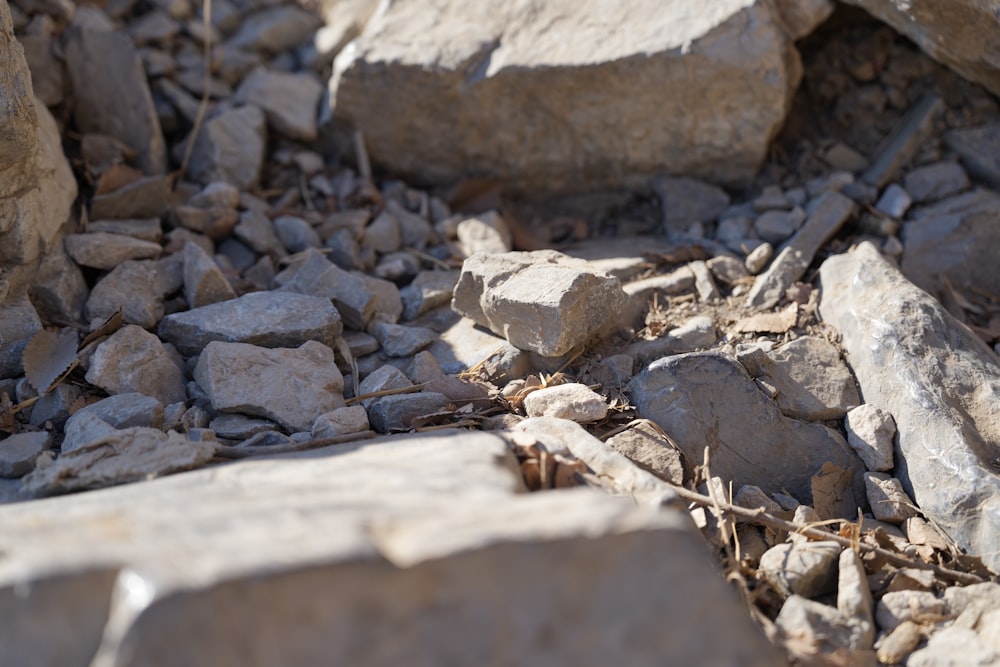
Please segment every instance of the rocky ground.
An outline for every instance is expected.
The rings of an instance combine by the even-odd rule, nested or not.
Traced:
[[[564,177],[543,169],[521,180],[465,176],[448,188],[420,183],[420,159],[452,171],[463,167],[421,145],[389,172],[377,96],[361,101],[352,90],[359,73],[333,56],[364,22],[366,3],[342,3],[324,16],[295,4],[214,2],[210,26],[187,0],[93,4],[16,0],[0,26],[22,43],[38,105],[17,98],[0,166],[5,207],[0,363],[0,603],[11,622],[0,643],[18,664],[427,664],[487,662],[499,664],[777,664],[783,655],[794,664],[1000,664],[999,432],[993,404],[1000,389],[1000,290],[994,270],[1000,108],[994,98],[859,9],[843,7],[797,43],[805,71],[778,134],[734,146],[730,170],[710,178],[716,156],[696,156],[645,186],[609,188],[601,172],[581,170],[589,195],[538,194]],[[414,113],[446,125],[454,120],[420,101],[428,81],[405,82]],[[28,88],[16,67],[0,78],[0,92]],[[373,117],[374,132],[352,132],[343,116]],[[764,167],[748,171],[743,157],[765,146]],[[331,73],[339,82],[332,113],[323,99]],[[527,175],[517,158],[491,166]]]

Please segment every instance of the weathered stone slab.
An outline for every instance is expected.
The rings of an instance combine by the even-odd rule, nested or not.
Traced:
[[[1000,443],[1000,426],[996,414],[996,396],[1000,394],[1000,368],[993,352],[976,336],[953,319],[937,301],[905,279],[901,273],[880,256],[876,248],[866,242],[850,253],[831,257],[821,266],[822,298],[819,310],[825,321],[840,331],[846,356],[858,380],[865,401],[890,412],[896,421],[895,473],[918,506],[964,548],[983,557],[985,564],[1000,571],[1000,480],[994,470]]]
[[[309,431],[317,416],[343,406],[343,378],[336,365],[333,350],[317,341],[307,341],[296,349],[282,348],[273,349],[240,343],[212,341],[202,351],[194,372],[195,379],[211,400],[214,409],[224,412],[233,412],[262,417],[276,421],[292,432]]]
[[[39,656],[70,655],[56,664],[89,664],[104,635],[98,663],[125,666],[198,664],[250,667],[272,664],[439,665],[453,659],[461,663],[606,665],[625,654],[644,663],[774,665],[781,661],[705,556],[705,546],[684,515],[635,507],[631,502],[583,490],[524,495],[518,466],[503,439],[491,434],[450,431],[268,458],[65,498],[56,498],[0,508],[0,534],[19,536],[3,544],[6,556],[0,564],[0,611],[13,622],[0,630],[7,660],[29,665]],[[36,621],[54,619],[43,633],[22,631]],[[597,581],[601,591],[581,602],[580,589],[592,590]],[[217,609],[239,607],[240,614],[218,614]]]
[[[86,380],[112,394],[138,392],[154,397],[164,405],[185,400],[186,396],[181,371],[168,354],[164,346],[156,336],[135,325],[126,325],[109,337],[97,347],[91,359]]]
[[[805,504],[812,504],[811,479],[827,461],[855,472],[855,502],[863,504],[864,492],[861,476],[865,467],[838,432],[819,424],[800,421],[782,415],[777,404],[760,389],[740,363],[719,353],[690,353],[665,358],[653,363],[630,383],[631,399],[640,416],[655,421],[675,442],[692,462],[702,462],[706,446],[711,449],[711,473],[733,482],[737,488],[744,484],[756,485],[768,493],[788,492]]]
[[[478,254],[466,260],[453,296],[452,309],[505,338],[516,347],[537,352],[544,356],[560,356],[589,341],[615,321],[628,299],[617,279],[597,271],[585,261],[573,259],[554,250],[497,254]]]
[[[96,284],[90,294],[83,313],[89,322],[96,320],[103,321],[112,316],[121,308],[126,322],[138,325],[148,329],[156,327],[165,313],[164,298],[181,287],[182,281],[181,265],[178,257],[169,257],[158,260],[126,261],[116,267]]]
[[[296,256],[295,260],[283,271],[276,276],[275,282],[281,286],[279,290],[317,297],[321,297],[333,302],[348,328],[362,331],[374,315],[377,309],[376,297],[368,287],[364,279],[355,274],[345,271],[328,260],[317,249],[309,249]]]
[[[414,179],[448,184],[473,173],[503,179],[515,187],[582,188],[626,185],[665,172],[731,183],[745,182],[752,178],[783,121],[802,71],[793,43],[829,15],[831,4],[817,0],[777,3],[725,0],[694,10],[685,3],[641,0],[626,10],[594,0],[533,1],[502,8],[451,0],[429,9],[423,2],[410,0],[381,5],[359,36],[337,57],[330,86],[332,117],[337,127],[361,129],[373,161]]]
[[[328,299],[291,293],[255,292],[240,297],[164,317],[158,332],[164,340],[172,343],[185,355],[197,354],[211,341],[239,342],[265,347],[288,347],[297,346],[308,340],[315,340],[331,347],[342,329],[339,316]]]
[[[155,259],[162,253],[162,248],[159,244],[117,234],[101,232],[92,232],[85,234],[69,234],[64,239],[65,250],[78,265],[106,270],[112,269],[119,264],[128,260]]]

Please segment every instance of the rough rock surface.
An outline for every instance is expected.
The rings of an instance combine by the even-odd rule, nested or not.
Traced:
[[[803,503],[812,502],[811,479],[827,461],[854,471],[856,499],[860,502],[864,496],[861,475],[864,466],[839,433],[823,425],[799,421],[782,415],[777,404],[762,391],[739,362],[715,352],[674,355],[654,362],[630,383],[632,400],[640,416],[656,422],[676,443],[691,461],[702,462],[706,446],[711,450],[712,472],[735,485],[752,484],[769,492],[789,492]]]
[[[863,244],[851,253],[829,258],[820,269],[823,293],[820,309],[823,318],[841,333],[842,343],[866,400],[893,414],[898,434],[895,454],[896,474],[917,504],[961,546],[981,555],[992,569],[1000,568],[1000,481],[994,469],[1000,438],[994,399],[1000,392],[1000,370],[995,355],[977,337],[954,320],[937,301],[910,283],[869,244]]]
[[[267,665],[277,662],[436,665],[451,659],[472,663],[604,665],[623,655],[684,665],[709,660],[727,664],[772,665],[779,659],[705,558],[704,546],[680,514],[636,508],[631,502],[583,490],[524,496],[516,464],[503,440],[495,435],[454,431],[251,462],[78,496],[0,508],[2,532],[23,537],[9,545],[0,574],[0,608],[19,625],[0,630],[8,660],[22,664],[61,654],[64,664],[87,664],[100,644],[100,659],[122,665],[163,664]],[[52,597],[64,601],[44,634],[14,631],[31,620],[53,618]],[[397,627],[414,625],[436,641],[387,640]],[[701,620],[708,614],[728,629],[722,641]],[[113,584],[147,592],[139,597],[110,596]],[[601,592],[582,603],[579,590],[597,585]],[[239,604],[240,614],[217,615],[213,610]],[[552,623],[572,610],[574,624]],[[12,594],[14,587],[33,591],[27,599]]]
[[[513,185],[564,189],[633,184],[661,171],[731,183],[746,182],[757,171],[770,139],[779,129],[803,70],[793,43],[829,15],[831,4],[821,0],[781,3],[728,0],[693,10],[686,3],[643,0],[626,10],[596,1],[527,2],[503,8],[452,1],[437,4],[432,12],[421,2],[410,0],[382,5],[362,31],[338,56],[330,85],[332,116],[337,125],[362,129],[373,161],[410,177],[447,184],[474,172],[508,181]]]

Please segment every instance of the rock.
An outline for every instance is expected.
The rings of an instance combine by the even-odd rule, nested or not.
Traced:
[[[919,510],[914,505],[912,500],[906,494],[899,480],[884,473],[869,472],[865,474],[865,480],[868,500],[876,519],[890,523],[899,524],[905,520],[919,515]]]
[[[866,403],[848,411],[845,418],[845,427],[848,443],[864,462],[868,470],[877,472],[888,471],[893,468],[893,440],[896,433],[896,427],[891,415],[871,404]]]
[[[215,261],[199,247],[195,243],[187,242],[182,253],[183,261],[184,294],[190,308],[197,308],[219,302],[236,298],[236,293]]]
[[[860,649],[856,645],[858,632],[851,618],[847,617],[831,606],[811,600],[799,595],[792,595],[785,602],[775,620],[775,624],[783,641],[794,642],[794,649],[820,660],[834,656],[838,659],[845,660],[844,664],[873,665],[875,657],[869,642],[868,650]],[[846,662],[849,655],[855,662]]]
[[[53,52],[53,37],[49,34],[22,34],[18,36],[18,41],[24,49],[24,57],[31,72],[32,88],[35,95],[44,104],[48,107],[54,107],[63,103],[67,87],[65,69],[61,61],[56,58]]]
[[[853,649],[871,649],[875,638],[874,604],[865,567],[860,556],[851,548],[842,550],[839,558],[837,608],[853,629],[848,646]]]
[[[257,68],[244,78],[233,98],[237,103],[252,103],[264,112],[270,128],[289,139],[310,142],[317,138],[317,116],[319,102],[323,92],[323,86],[311,72],[289,73]]]
[[[626,303],[627,297],[617,279],[595,271],[584,261],[573,259],[554,251],[538,251],[500,254],[480,254],[466,260],[453,296],[452,309],[504,337],[514,346],[546,356],[560,356],[585,343],[611,325]]]
[[[228,48],[274,54],[296,47],[311,38],[320,26],[320,21],[314,13],[295,5],[281,5],[264,8],[250,14],[239,24],[239,30],[225,43]]]
[[[992,28],[996,18],[991,9],[969,0],[961,0],[957,2],[926,2],[917,7],[906,4],[901,5],[891,0],[848,0],[853,4],[863,7],[866,11],[912,40],[928,55],[958,72],[964,77],[982,85],[996,94],[1000,94],[1000,76],[991,62],[981,56],[996,49],[1000,39]]]
[[[481,363],[489,367],[494,380],[502,383],[514,378],[523,377],[532,371],[530,355],[511,345],[503,339],[477,327],[472,320],[454,315],[456,321],[442,331],[437,341],[431,345],[428,349],[445,373],[454,374],[460,373]]]
[[[745,609],[708,563],[703,545],[679,511],[636,508],[631,502],[582,489],[550,494],[524,494],[516,461],[501,438],[487,433],[448,431],[235,464],[106,491],[0,510],[0,530],[21,536],[7,554],[12,569],[2,580],[3,615],[17,621],[4,627],[5,655],[17,664],[57,654],[66,662],[85,663],[97,648],[108,618],[125,618],[119,637],[102,647],[102,655],[121,664],[157,659],[180,663],[202,657],[224,666],[235,641],[253,655],[279,655],[293,665],[325,662],[437,664],[452,657],[464,664],[494,661],[529,665],[541,653],[560,664],[599,665],[625,654],[646,662],[741,664],[756,667],[780,663],[780,655],[746,616]],[[110,595],[117,577],[107,575],[107,562],[126,566],[129,580],[154,593],[137,601]],[[416,623],[441,640],[378,643],[394,625]],[[240,617],[217,616],[212,633],[193,632],[207,621],[213,602],[229,606],[242,599]],[[44,619],[89,618],[92,609],[103,622],[47,623],[45,637],[23,630]],[[597,580],[609,583],[607,591],[582,603],[578,591]],[[728,631],[712,642],[701,620],[708,613]],[[348,636],[340,633],[360,609],[371,612]],[[526,623],[525,629],[507,632],[512,615]],[[571,632],[562,621],[571,607],[577,620]],[[553,632],[540,639],[532,628],[552,626]],[[13,587],[19,582],[28,595],[14,596]],[[324,518],[324,530],[316,531],[317,512]],[[108,522],[121,528],[108,535]]]
[[[388,433],[398,430],[406,430],[412,427],[412,421],[416,418],[447,410],[451,404],[450,399],[442,394],[430,391],[423,391],[418,393],[396,394],[379,397],[370,400],[368,410],[369,421],[373,429],[380,433]]]
[[[877,658],[883,664],[894,664],[901,663],[916,649],[923,637],[920,629],[920,625],[912,621],[904,621],[880,640],[880,644],[877,651]]]
[[[805,219],[805,214],[802,209],[797,208],[792,211],[784,211],[774,210],[768,211],[759,216],[754,223],[755,232],[759,238],[771,244],[778,245],[794,234]]]
[[[762,556],[758,568],[758,574],[785,595],[796,594],[806,598],[812,598],[833,591],[837,584],[837,563],[841,550],[840,544],[830,541],[821,541],[798,544],[786,543],[775,545]]]
[[[29,285],[29,294],[38,314],[44,321],[61,326],[77,325],[82,321],[83,311],[89,292],[81,270],[67,255],[62,249],[54,248],[42,260]]]
[[[269,255],[275,258],[286,256],[285,248],[278,237],[272,224],[265,214],[254,210],[249,210],[241,213],[239,221],[233,231],[236,238],[245,243],[256,252]]]
[[[606,440],[608,445],[648,472],[675,485],[682,486],[691,476],[691,472],[683,453],[664,438],[659,428],[647,420],[641,420],[634,426]]]
[[[105,270],[109,270],[128,260],[154,259],[160,256],[162,249],[159,244],[115,234],[99,232],[92,232],[85,234],[69,234],[64,239],[64,246],[68,254],[78,265]]]
[[[118,430],[113,426],[91,412],[80,415],[72,415],[65,425],[65,436],[61,444],[61,451],[64,453],[75,450],[115,434]]]
[[[90,361],[86,376],[88,382],[112,394],[138,392],[154,397],[164,405],[185,400],[186,396],[181,372],[167,353],[163,345],[156,336],[135,325],[126,325],[108,338],[97,347]]]
[[[698,315],[687,320],[680,326],[670,330],[664,335],[652,340],[641,340],[630,343],[623,351],[633,356],[639,365],[645,365],[657,359],[673,354],[685,353],[704,348],[710,347],[719,339],[714,322],[709,315]]]
[[[746,257],[745,264],[748,272],[753,275],[759,274],[767,265],[770,261],[773,253],[773,247],[767,243],[763,243],[752,250]]]
[[[0,441],[0,477],[10,479],[20,478],[29,473],[35,468],[36,461],[40,455],[50,447],[51,441],[51,434],[45,431],[24,432],[11,435]]]
[[[729,196],[721,188],[695,179],[684,177],[662,177],[653,180],[653,188],[660,200],[664,222],[664,229],[669,233],[682,233],[692,224],[700,222],[711,222],[730,204]]]
[[[75,102],[73,110],[77,126],[81,131],[112,135],[136,151],[140,167],[148,175],[165,173],[167,166],[166,146],[142,64],[129,36],[123,32],[110,29],[97,29],[94,24],[73,20],[65,46],[67,68]],[[82,13],[99,10],[86,7]]]
[[[95,418],[112,429],[121,429],[138,426],[156,428],[161,428],[164,423],[164,406],[157,398],[138,392],[126,392],[113,395],[79,409],[68,418],[65,428],[66,437],[61,446],[63,452],[75,449],[89,441],[104,437],[109,431],[98,424],[92,423]],[[99,432],[99,437],[92,437]]]
[[[997,123],[951,129],[943,134],[944,143],[959,155],[969,173],[995,187],[1000,186],[1000,166],[996,159],[996,150],[1000,137]]]
[[[747,297],[747,306],[767,309],[775,306],[790,286],[802,277],[816,253],[840,228],[853,213],[855,208],[853,201],[835,192],[826,192],[810,204],[810,215],[802,227],[781,251],[765,272],[757,277]]]
[[[854,492],[857,499],[864,498],[861,476],[864,466],[839,434],[823,425],[796,420],[782,415],[776,403],[760,389],[740,363],[719,353],[703,352],[676,355],[657,360],[630,382],[631,401],[640,416],[656,422],[684,452],[690,461],[702,461],[705,447],[711,448],[713,473],[738,486],[751,483],[769,493],[788,492],[801,502],[812,503],[811,477],[828,461],[855,474]]]
[[[726,284],[731,285],[735,284],[749,275],[744,263],[734,257],[724,256],[717,256],[707,261],[707,265],[715,279],[719,280]]]
[[[307,341],[313,340],[332,347],[342,328],[337,312],[327,299],[290,293],[268,292],[255,292],[233,299],[170,315],[164,318],[159,328],[161,338],[174,344],[183,355],[196,355],[211,341],[236,342],[271,348],[298,346]]]
[[[967,291],[971,287],[1000,296],[1000,278],[988,268],[992,255],[989,250],[1000,241],[1000,233],[992,222],[992,215],[1000,203],[1000,195],[990,190],[977,189],[912,211],[901,235],[904,245],[903,257],[900,266],[904,275],[919,287],[937,296],[948,292],[942,282],[941,275],[958,291]]]
[[[62,429],[69,415],[69,410],[83,393],[81,388],[71,384],[61,383],[47,393],[41,396],[31,408],[29,423],[40,427],[45,426],[46,422],[50,422],[55,429]]]
[[[604,398],[582,383],[568,383],[539,389],[528,394],[524,400],[524,406],[528,417],[549,417],[565,419],[579,423],[598,421],[605,418],[608,412],[608,405]]]
[[[938,200],[955,194],[967,189],[970,185],[967,175],[960,165],[955,162],[944,161],[921,166],[908,172],[904,179],[904,187],[915,203],[920,203]]]
[[[437,339],[437,333],[427,328],[406,326],[382,322],[377,322],[371,326],[371,332],[378,341],[383,352],[390,357],[409,357],[427,347]]]
[[[326,438],[365,431],[369,429],[369,422],[367,413],[364,407],[359,405],[338,408],[318,416],[311,427],[311,433],[314,438]]]
[[[871,166],[862,175],[860,181],[878,187],[882,187],[894,179],[904,165],[913,159],[930,138],[934,130],[936,120],[945,107],[943,101],[936,95],[929,93],[923,96],[906,114],[880,146]]]
[[[194,372],[194,378],[210,398],[213,408],[221,412],[240,413],[272,419],[291,431],[309,431],[317,416],[343,406],[343,378],[336,366],[333,351],[325,345],[311,340],[296,348],[266,348],[248,344],[213,341],[207,344],[201,354]]]
[[[42,324],[27,295],[7,300],[0,309],[0,378],[13,378],[23,375],[24,371],[22,360],[24,348],[34,335],[42,329]]]
[[[401,370],[393,366],[386,364],[371,372],[362,379],[358,387],[360,396],[396,389],[402,389],[412,387],[412,383]],[[374,399],[368,399],[363,402],[365,406],[369,407]]]
[[[478,252],[491,253],[504,253],[512,250],[512,234],[504,218],[496,211],[492,211],[465,219],[458,223],[456,231],[460,248],[464,257],[470,257]]]
[[[37,497],[140,481],[205,465],[214,455],[217,443],[192,441],[172,431],[166,434],[156,429],[133,427],[116,432],[104,438],[60,455],[55,461],[39,466],[22,481],[26,492]]]
[[[819,310],[824,320],[841,333],[843,347],[865,399],[893,414],[898,431],[894,470],[908,495],[963,548],[982,556],[989,567],[1000,568],[1000,556],[994,548],[1000,536],[1000,511],[991,509],[1000,502],[1000,485],[988,454],[1000,440],[995,424],[992,395],[1000,392],[1000,375],[994,354],[972,333],[954,320],[937,301],[911,284],[867,242],[850,253],[829,258],[820,269],[823,292]],[[977,392],[967,391],[969,377],[976,378]],[[884,372],[886,366],[895,369],[891,375]],[[954,475],[953,470],[962,470],[961,478]]]
[[[861,403],[851,372],[841,358],[838,350],[830,342],[815,336],[805,336],[775,348],[772,352],[743,356],[740,360],[753,377],[764,381],[777,390],[776,400],[780,409],[786,416],[808,421],[822,421],[842,418],[848,410]]]
[[[90,216],[96,220],[109,219],[138,219],[158,217],[166,211],[170,204],[170,184],[168,178],[162,175],[156,175],[136,180],[108,193],[96,195],[91,199]]]
[[[86,319],[91,322],[98,320],[103,321],[112,316],[121,308],[126,322],[150,329],[156,327],[165,313],[164,298],[181,287],[183,280],[178,258],[167,258],[159,260],[126,261],[114,268],[111,272],[100,279],[91,292],[86,304],[84,312]]]
[[[325,299],[332,302],[347,328],[363,331],[377,311],[376,295],[370,290],[365,280],[354,274],[347,272],[330,262],[316,249],[309,249],[297,256],[297,261],[293,262],[274,278],[281,292],[289,292]]]
[[[206,184],[216,181],[225,181],[242,190],[253,188],[259,180],[267,141],[265,116],[259,107],[251,104],[237,108],[226,110],[206,120],[195,139],[188,167],[188,177],[200,183]]]
[[[295,253],[303,251],[309,248],[320,248],[323,244],[318,234],[309,223],[297,216],[280,216],[273,221],[274,231],[288,252]]]
[[[908,192],[897,184],[893,183],[888,186],[875,204],[875,209],[893,218],[901,219],[914,201]]]
[[[432,270],[434,271],[420,271],[411,283],[400,290],[400,296],[403,304],[402,321],[411,321],[433,309],[450,303],[453,291],[460,275],[460,271],[454,271]]]
[[[964,667],[985,667],[996,664],[1000,658],[1000,654],[972,629],[957,627],[950,627],[931,634],[927,646],[911,653],[906,661],[907,667],[937,667],[960,664]]]
[[[707,302],[719,298],[720,294],[706,263],[703,261],[694,261],[688,265],[694,275],[695,281],[695,288],[700,301]]]
[[[337,58],[330,84],[331,115],[336,128],[362,130],[372,161],[402,175],[436,183],[454,182],[470,173],[501,179],[516,188],[585,189],[620,186],[666,172],[736,184],[753,178],[784,118],[802,71],[793,41],[805,35],[831,12],[829,2],[807,1],[792,6],[727,2],[711,12],[692,14],[679,5],[665,10],[661,3],[643,2],[626,12],[592,1],[512,7],[507,12],[456,2],[440,4],[433,13],[417,1],[380,6],[361,33]],[[691,81],[708,82],[714,104],[705,106],[705,87],[691,85]],[[609,127],[631,127],[630,133],[610,132]]]

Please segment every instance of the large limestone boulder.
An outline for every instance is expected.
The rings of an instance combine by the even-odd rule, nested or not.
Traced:
[[[996,1],[983,2],[979,0],[917,0],[906,2],[895,0],[845,0],[861,7],[909,38],[931,57],[952,68],[963,76],[984,86],[995,94],[1000,94],[1000,20],[997,13],[1000,7]]]
[[[44,105],[33,95],[31,78],[22,48],[14,38],[9,7],[5,1],[0,1],[0,269],[4,274],[4,285],[0,289],[0,303],[4,300],[5,294],[24,280],[24,274],[41,256],[55,246],[62,228],[69,218],[70,208],[77,194],[77,184],[62,150],[60,134],[55,121]]]
[[[642,184],[652,173],[671,172],[727,184],[743,184],[754,175],[783,120],[803,69],[793,41],[806,34],[832,11],[828,0],[720,0],[709,3],[651,0],[611,3],[600,0],[525,0],[503,3],[402,0],[381,4],[360,34],[338,54],[329,88],[334,128],[346,139],[352,129],[362,129],[372,161],[414,181],[445,183],[474,175],[503,179],[512,189],[577,189]]]

